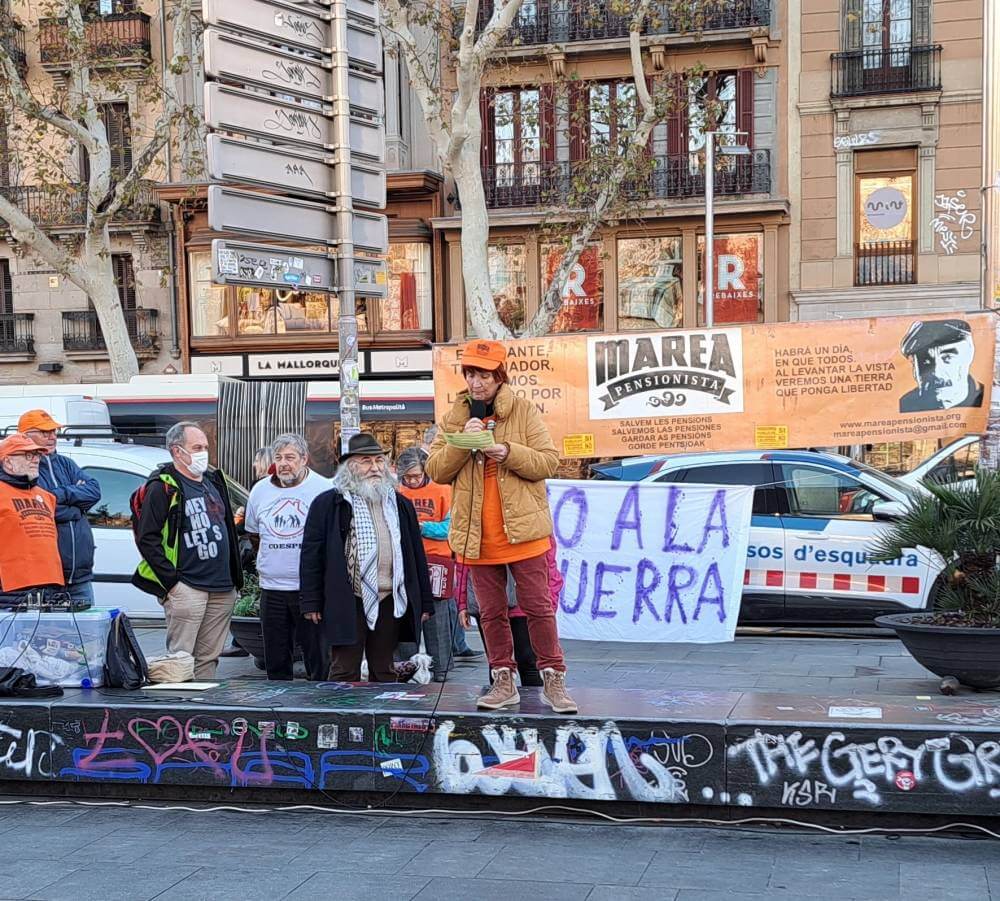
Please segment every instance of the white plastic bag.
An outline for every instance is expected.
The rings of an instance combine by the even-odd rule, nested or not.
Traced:
[[[173,683],[188,682],[194,680],[194,657],[186,651],[178,651],[170,654],[147,658],[147,662],[150,683]]]

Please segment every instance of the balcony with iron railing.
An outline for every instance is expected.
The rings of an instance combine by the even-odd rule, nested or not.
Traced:
[[[890,241],[855,245],[855,286],[911,285],[916,283],[916,246],[914,241]]]
[[[87,222],[87,185],[75,183],[67,186],[0,186],[0,194],[16,206],[39,227],[57,229],[61,228],[72,229],[84,226]],[[154,223],[159,221],[159,203],[155,190],[155,183],[141,180],[135,193],[113,217],[113,223]]]
[[[111,68],[122,66],[146,66],[152,61],[150,17],[141,11],[88,18],[84,23],[84,46],[80,51],[92,67]],[[69,39],[68,22],[63,18],[44,18],[39,21],[39,49],[41,66],[53,71],[65,70],[72,55]]]
[[[566,161],[500,164],[482,168],[488,208],[497,209],[568,205],[579,206],[591,201],[590,191],[580,185],[592,181],[594,198],[602,186],[590,163]],[[686,200],[705,197],[704,157],[687,155],[651,157],[641,173],[631,177],[623,184],[621,194],[625,200],[639,204],[649,201]],[[770,194],[771,188],[770,150],[757,148],[748,155],[728,158],[716,168],[714,180],[715,197]]]
[[[873,48],[832,54],[832,74],[831,97],[844,98],[883,94],[941,90],[941,45],[927,46],[899,46],[887,48]]]
[[[620,39],[628,37],[631,15],[614,10],[614,5],[606,0],[526,0],[500,43],[512,47],[557,43]],[[770,26],[772,0],[723,0],[702,10],[686,9],[674,2],[653,1],[643,29],[646,36],[691,34],[764,27]],[[480,5],[477,26],[479,32],[485,28],[492,14],[492,4],[485,2]],[[456,16],[456,29],[460,30],[462,23],[460,7]]]
[[[0,42],[14,62],[17,69],[22,76],[27,72],[27,58],[24,26],[5,11],[0,11]]]
[[[10,355],[11,354],[33,356],[35,351],[33,328],[34,313],[1,313],[0,318],[0,354]]]
[[[107,350],[105,340],[101,330],[96,311],[92,310],[66,311],[62,312],[63,347],[66,352],[87,353],[103,353]],[[137,308],[125,311],[126,324],[132,347],[141,358],[155,356],[159,351],[158,310],[154,309]]]

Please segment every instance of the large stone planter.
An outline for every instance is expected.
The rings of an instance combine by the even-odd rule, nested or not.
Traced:
[[[1000,689],[1000,628],[981,628],[935,624],[926,613],[881,615],[874,621],[881,627],[894,630],[914,659],[930,671],[943,678],[953,677],[966,686],[982,689]]]

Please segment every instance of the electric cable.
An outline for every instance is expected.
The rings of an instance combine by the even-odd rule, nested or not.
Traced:
[[[554,811],[576,815],[574,819],[552,819],[547,821],[576,824],[581,815],[596,818],[617,826],[644,826],[681,825],[721,827],[760,825],[791,826],[832,835],[854,836],[859,835],[933,835],[957,829],[975,832],[1000,840],[1000,833],[978,823],[955,821],[935,826],[917,827],[878,826],[872,827],[833,827],[787,817],[753,816],[736,819],[722,819],[706,817],[620,817],[591,808],[549,804],[518,811],[484,810],[457,810],[445,808],[381,809],[377,807],[336,809],[332,807],[306,804],[300,805],[273,805],[252,807],[244,805],[213,805],[196,807],[182,804],[157,805],[124,801],[91,801],[80,799],[29,800],[24,799],[0,799],[0,806],[77,806],[91,808],[111,807],[166,812],[180,811],[201,814],[232,812],[255,815],[302,812],[343,815],[357,815],[392,818],[401,817],[438,817],[444,815],[459,819],[509,819],[533,816]]]

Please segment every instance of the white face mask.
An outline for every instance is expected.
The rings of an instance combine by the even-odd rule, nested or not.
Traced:
[[[207,451],[200,451],[202,452],[189,453],[190,461],[188,465],[189,470],[195,475],[201,475],[205,473],[209,466],[209,455]]]

